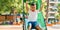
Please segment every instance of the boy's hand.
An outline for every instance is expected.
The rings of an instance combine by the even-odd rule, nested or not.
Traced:
[[[25,2],[28,3],[28,1]]]
[[[28,3],[30,2],[26,1],[26,5],[28,8]]]

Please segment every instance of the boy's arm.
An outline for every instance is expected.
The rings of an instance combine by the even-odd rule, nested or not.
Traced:
[[[28,6],[28,2],[26,2],[26,9],[27,13],[29,9]]]
[[[42,3],[40,10],[38,11],[42,11],[43,5]]]

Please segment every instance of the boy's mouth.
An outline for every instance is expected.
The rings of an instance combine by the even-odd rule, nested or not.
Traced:
[[[35,10],[32,10],[33,13]]]

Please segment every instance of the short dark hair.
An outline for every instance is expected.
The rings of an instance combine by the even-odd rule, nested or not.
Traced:
[[[32,3],[31,4],[30,6],[34,6],[36,4]]]
[[[20,18],[20,20],[23,20],[23,18]]]

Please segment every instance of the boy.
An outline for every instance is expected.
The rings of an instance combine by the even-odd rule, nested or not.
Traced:
[[[32,3],[30,6],[30,10],[27,6],[28,3],[26,1],[26,9],[29,14],[28,17],[28,30],[31,30],[32,28],[36,28],[36,30],[41,30],[41,28],[39,26],[37,22],[37,16],[39,11],[37,10],[36,9],[36,4]]]

